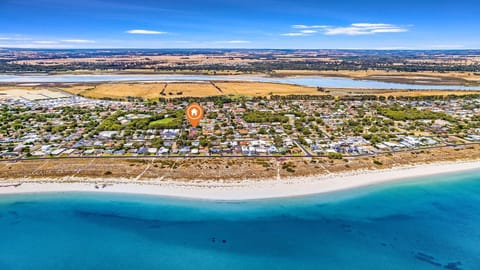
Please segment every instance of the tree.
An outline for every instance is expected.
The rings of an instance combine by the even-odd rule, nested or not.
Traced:
[[[164,143],[164,140],[160,137],[155,137],[151,142],[153,147],[158,148],[162,147]]]
[[[328,154],[328,158],[333,159],[342,159],[343,157],[344,156],[340,153],[336,152],[331,152],[329,153]]]

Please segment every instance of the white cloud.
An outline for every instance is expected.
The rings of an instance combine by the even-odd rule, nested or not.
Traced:
[[[336,27],[334,28],[330,28],[325,31],[325,35],[369,35],[374,33],[371,31],[359,28],[353,27]]]
[[[376,29],[372,30],[372,33],[397,33],[406,32],[409,30],[402,28],[393,28],[389,29]]]
[[[391,24],[375,23],[355,23],[351,24],[352,27],[369,28],[385,27],[389,27],[393,26]]]
[[[54,41],[33,41],[34,44],[46,45],[50,45],[57,44],[60,42]]]
[[[22,48],[71,48],[85,44],[92,44],[97,42],[93,40],[83,39],[33,39],[29,37],[19,36],[6,36],[0,37],[0,42],[3,43],[1,47]]]
[[[94,40],[77,39],[67,39],[65,40],[61,40],[62,42],[69,43],[86,44],[96,43],[95,42]]]
[[[17,43],[5,44],[1,44],[0,47],[17,48],[26,48],[30,49],[41,48],[49,48],[53,49],[58,48],[71,48],[71,46],[68,46],[64,44],[63,45],[59,43],[43,43],[33,42],[31,43]]]
[[[223,43],[236,44],[245,44],[250,43],[250,41],[244,40],[228,40],[230,41],[226,41]]]
[[[158,35],[167,34],[167,32],[151,30],[139,29],[134,29],[132,30],[125,31],[127,32],[125,33],[134,34],[151,35]]]
[[[31,38],[25,37],[21,35],[15,35],[11,36],[2,36],[1,35],[0,40],[5,41],[26,41],[31,40]]]
[[[377,23],[354,23],[347,27],[332,27],[326,28],[325,35],[371,35],[379,33],[396,33],[407,32],[408,29],[401,26],[391,24]]]
[[[291,28],[296,29],[304,29],[297,32],[293,32],[280,35],[285,36],[305,36],[319,32],[321,32],[325,35],[348,35],[352,36],[359,35],[371,35],[381,33],[397,33],[406,32],[409,30],[405,27],[392,24],[378,23],[354,23],[348,26],[338,26],[316,25],[292,25]]]
[[[233,44],[231,45],[240,44],[247,44],[251,43],[251,41],[245,40],[220,40],[218,41],[206,41],[203,43],[208,44]]]
[[[293,32],[289,33],[280,34],[283,36],[288,36],[292,37],[301,36],[306,36],[307,34],[300,32]]]
[[[299,32],[306,34],[310,34],[317,33],[317,31],[315,30],[303,30]]]
[[[292,25],[292,28],[295,29],[315,29],[322,28],[326,28],[329,26],[323,25],[309,25],[311,26],[307,25]]]
[[[298,32],[293,32],[281,34],[283,36],[297,37],[302,36],[309,36],[309,35],[317,33],[317,30],[306,29]]]

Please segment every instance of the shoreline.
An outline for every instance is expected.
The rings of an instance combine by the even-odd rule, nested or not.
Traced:
[[[7,179],[0,184],[0,195],[11,194],[45,193],[84,192],[139,194],[190,199],[232,201],[267,199],[296,197],[330,193],[394,182],[405,181],[428,176],[480,169],[480,160],[468,161],[442,162],[395,167],[390,169],[376,170],[362,170],[350,172],[302,177],[296,177],[277,180],[272,179],[260,180],[239,180],[235,182],[215,181],[164,181],[160,179],[144,181],[138,181],[131,179],[113,178],[73,178],[69,177],[59,178],[27,179],[16,181],[12,179]]]

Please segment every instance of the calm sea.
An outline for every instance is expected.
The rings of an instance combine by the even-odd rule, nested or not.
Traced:
[[[430,177],[323,195],[283,199],[231,202],[189,200],[135,195],[78,193],[19,195],[0,196],[0,270],[41,269],[126,269],[131,270],[154,269],[226,269],[230,270],[247,269],[480,269],[480,170],[462,173]]]

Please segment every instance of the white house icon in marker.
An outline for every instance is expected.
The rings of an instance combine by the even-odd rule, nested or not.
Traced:
[[[195,117],[198,116],[198,110],[195,108],[194,107],[191,111],[191,115]]]

